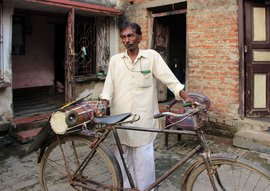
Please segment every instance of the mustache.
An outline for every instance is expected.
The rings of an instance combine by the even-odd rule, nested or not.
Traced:
[[[131,43],[129,43],[124,46],[127,48],[129,48],[133,46],[135,44]]]

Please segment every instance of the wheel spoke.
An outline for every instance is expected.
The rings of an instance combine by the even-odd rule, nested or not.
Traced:
[[[267,186],[266,184],[266,187],[262,190],[264,191],[269,190],[270,189],[270,184],[269,182]],[[269,188],[269,189],[268,189],[268,188]]]
[[[249,179],[249,178],[251,174],[251,170],[248,175],[248,177],[245,182],[244,185],[243,189],[241,190],[245,190],[245,188]]]
[[[70,136],[62,138],[59,142],[61,142],[61,147],[57,141],[51,144],[44,154],[40,164],[41,174],[40,178],[42,190],[49,191],[55,191],[62,190],[66,191],[73,190],[83,191],[90,190],[108,190],[119,191],[122,185],[122,181],[121,172],[119,168],[119,165],[108,148],[100,145],[89,162],[82,171],[79,171],[74,178],[70,178],[75,175],[74,173],[91,150],[92,141],[84,136],[80,135],[75,136]]]
[[[242,161],[238,161],[222,159],[213,159],[213,164],[219,168],[215,169],[218,171],[218,176],[220,180],[222,185],[224,186],[225,190],[234,191],[257,191],[268,190],[270,186],[270,173],[253,166],[246,162]],[[206,168],[204,164],[203,164],[193,170],[189,177],[186,184],[183,188],[187,190],[196,191],[202,191],[200,190],[208,191],[212,191],[213,189],[209,180]],[[217,179],[215,180],[218,191],[222,191],[222,189],[218,183],[217,184]]]
[[[232,181],[232,185],[235,189],[236,190],[235,177],[234,170],[231,165],[232,178],[233,176]]]
[[[47,166],[48,165],[49,165],[58,172],[62,175],[65,175],[66,174],[66,170],[64,166],[64,165],[61,164],[53,160],[49,159],[48,160]],[[55,165],[54,165],[51,163],[55,163]],[[60,170],[61,167],[62,170]],[[58,166],[55,166],[56,165]]]

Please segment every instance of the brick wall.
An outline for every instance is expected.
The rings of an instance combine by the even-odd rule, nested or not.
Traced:
[[[187,0],[187,64],[188,90],[203,93],[211,98],[212,104],[210,114],[210,121],[233,126],[235,122],[239,117],[238,113],[239,103],[239,82],[238,29],[238,12],[237,0]],[[132,5],[127,3],[125,9],[125,15],[131,20],[138,23],[142,26],[143,38],[141,45],[142,49],[149,47],[148,41],[148,37],[151,21],[146,8],[140,6],[152,0],[134,0]]]
[[[237,12],[237,4],[236,0],[188,0],[187,9],[187,26],[188,44],[187,51],[189,69],[188,74],[188,84],[189,90],[200,92],[202,92],[209,96],[212,102],[211,110],[216,111],[213,113],[219,117],[217,118],[238,118],[239,96],[239,67],[238,62],[239,58],[238,53],[238,35]]]

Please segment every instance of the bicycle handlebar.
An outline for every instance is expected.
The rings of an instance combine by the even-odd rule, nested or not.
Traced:
[[[153,116],[155,119],[165,116],[181,117],[184,117],[195,114],[196,113],[205,108],[201,107],[203,106],[202,104],[198,102],[194,102],[195,106],[195,108],[189,108],[185,113],[179,114],[171,112],[164,112],[153,115]],[[184,108],[185,107],[191,106],[191,103],[187,103],[189,104],[184,104]]]

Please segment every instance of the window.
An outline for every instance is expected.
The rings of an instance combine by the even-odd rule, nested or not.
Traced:
[[[75,49],[76,55],[75,76],[89,76],[96,77],[96,75],[100,75],[100,71],[106,74],[107,66],[109,61],[110,53],[110,19],[107,17],[86,17],[88,18],[81,17],[77,17],[75,24]]]
[[[76,76],[85,75],[95,74],[96,72],[96,34],[95,19],[93,18],[84,18],[80,17],[76,19],[75,26],[75,45],[76,59],[75,74]]]

